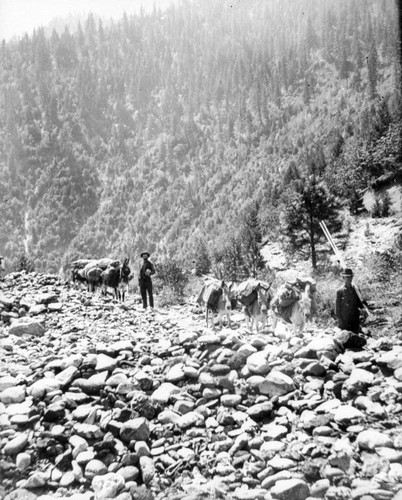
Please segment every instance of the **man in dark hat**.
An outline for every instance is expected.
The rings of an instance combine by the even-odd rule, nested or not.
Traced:
[[[336,306],[335,310],[339,328],[350,331],[354,333],[359,333],[360,329],[360,310],[364,308],[364,305],[355,287],[352,282],[353,280],[353,273],[352,269],[347,268],[340,274],[344,279],[344,286],[338,289],[336,296]]]
[[[141,253],[141,257],[143,260],[142,264],[140,268],[139,279],[139,285],[144,311],[147,307],[147,294],[149,298],[149,304],[152,309],[154,306],[152,281],[151,276],[155,274],[155,268],[153,264],[149,259],[150,255],[148,252]]]

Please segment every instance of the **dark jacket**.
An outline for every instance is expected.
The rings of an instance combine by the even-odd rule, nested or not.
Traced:
[[[148,260],[144,261],[140,268],[139,279],[139,283],[150,281],[151,281],[151,275],[155,275],[155,268],[152,262]],[[151,272],[150,276],[149,274],[147,276],[146,271],[148,268]]]
[[[339,328],[353,332],[358,334],[360,327],[359,323],[360,315],[360,311],[364,306],[358,295],[354,286],[353,285],[349,287],[342,286],[344,287],[338,289],[336,297],[336,306],[335,310]]]

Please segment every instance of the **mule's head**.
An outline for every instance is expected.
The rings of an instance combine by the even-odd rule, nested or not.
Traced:
[[[128,281],[131,273],[131,270],[129,266],[128,267],[129,262],[129,258],[126,258],[123,263],[120,270],[120,276],[123,281]]]
[[[227,310],[231,310],[232,308],[232,295],[230,289],[230,287],[226,282],[222,281],[220,286],[222,290],[221,300],[225,309]]]
[[[263,288],[265,287],[259,286],[257,290],[258,298],[258,302],[262,313],[266,314],[267,312],[272,298],[270,290]]]

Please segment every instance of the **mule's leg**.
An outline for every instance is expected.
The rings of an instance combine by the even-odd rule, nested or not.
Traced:
[[[245,321],[246,325],[246,329],[249,330],[249,319],[248,315],[244,312]]]
[[[293,326],[294,335],[299,337],[303,335],[302,334],[304,327],[305,322],[304,313],[299,303],[296,303],[293,308],[292,313],[290,319]]]
[[[247,309],[245,305],[243,308],[243,313],[245,318],[246,326],[247,331],[250,331],[250,317],[247,311]],[[251,327],[252,329],[252,325],[251,323]]]
[[[274,334],[275,334],[275,332],[277,324],[278,319],[277,315],[273,312],[272,317],[272,323],[271,328]]]
[[[214,313],[212,310],[210,311],[211,321],[213,331],[215,331],[216,330],[215,325],[215,318]]]

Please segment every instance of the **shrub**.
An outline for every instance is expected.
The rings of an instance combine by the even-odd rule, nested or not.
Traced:
[[[35,266],[33,261],[28,255],[24,254],[21,255],[21,256],[17,258],[17,260],[12,267],[13,267],[14,271],[18,272],[23,271],[30,272],[34,272],[35,270]]]
[[[374,204],[371,210],[371,216],[374,218],[390,217],[392,210],[392,204],[390,196],[387,191],[380,196],[376,196],[375,199]]]
[[[169,292],[165,291],[167,295],[173,297],[174,294],[180,300],[183,296],[185,287],[189,279],[189,274],[178,261],[167,259],[157,264],[157,274],[155,280],[160,290],[160,295],[164,289],[171,290]]]

